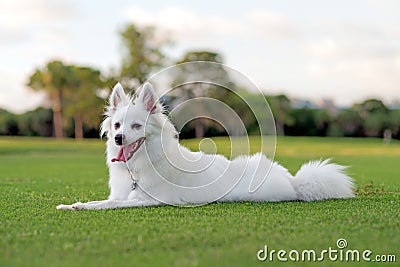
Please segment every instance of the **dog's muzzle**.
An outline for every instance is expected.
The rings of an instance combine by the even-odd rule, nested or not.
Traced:
[[[129,160],[133,155],[140,147],[144,142],[146,138],[145,137],[141,137],[134,142],[128,145],[123,146],[121,145],[120,145],[120,149],[118,153],[116,158],[111,159],[112,162],[121,161],[121,162],[125,162]],[[116,136],[117,137],[119,135],[116,135],[115,139],[115,142],[118,144],[117,142],[121,141],[121,144],[123,140],[117,140]],[[123,139],[123,137],[121,134],[121,139]]]
[[[123,134],[117,134],[116,136],[115,134],[114,140],[116,145],[121,146],[122,146],[123,140],[125,139]]]

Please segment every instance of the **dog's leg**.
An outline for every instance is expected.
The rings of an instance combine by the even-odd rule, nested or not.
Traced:
[[[107,209],[126,208],[133,207],[156,206],[164,204],[160,202],[152,199],[148,199],[144,200],[112,200],[98,201],[83,203],[78,202],[74,204],[70,205],[61,205],[57,206],[57,209],[62,210],[98,210]]]
[[[101,200],[99,201],[92,201],[84,203],[86,204],[94,204],[103,203],[109,200]]]
[[[78,202],[74,204],[70,205],[67,205],[61,204],[56,207],[56,209],[61,210],[74,210],[76,209],[72,206],[79,204],[92,205],[97,205],[95,204],[100,205],[98,204],[103,203],[109,200],[102,200],[100,201],[93,201],[84,203]]]
[[[145,200],[108,200],[103,202],[97,203],[77,203],[72,205],[75,211],[76,210],[97,210],[108,209],[125,208],[134,207],[155,206],[163,204],[159,202],[151,199],[147,199]]]

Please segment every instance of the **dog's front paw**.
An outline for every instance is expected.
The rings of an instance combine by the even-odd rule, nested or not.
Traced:
[[[83,203],[79,202],[76,203],[71,205],[67,205],[61,204],[56,207],[57,210],[72,210],[72,211],[85,209],[85,207]]]
[[[71,205],[74,210],[82,210],[86,209],[86,207],[85,203],[78,202],[76,203]]]
[[[61,204],[57,206],[56,209],[59,210],[76,210],[74,209],[73,209],[72,205],[67,205]]]

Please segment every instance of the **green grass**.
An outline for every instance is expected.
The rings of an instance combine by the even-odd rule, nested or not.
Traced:
[[[380,139],[278,138],[276,159],[294,173],[304,161],[315,158],[333,157],[335,162],[350,166],[350,172],[358,184],[358,196],[350,200],[333,200],[320,202],[244,203],[217,203],[195,208],[159,207],[96,211],[67,212],[55,210],[56,204],[103,199],[107,198],[108,192],[104,150],[104,141],[90,141],[76,142],[71,140],[55,141],[50,139],[18,138],[2,138],[0,144],[0,266],[239,266],[274,265],[278,262],[258,262],[255,254],[267,244],[270,249],[300,250],[336,248],[336,239],[346,238],[350,249],[370,249],[376,254],[395,254],[400,262],[400,142],[384,145]],[[229,153],[226,139],[216,138],[219,153]],[[324,266],[353,266],[354,263],[333,262],[325,261]],[[190,140],[183,143],[195,149],[199,141]],[[378,266],[383,264],[364,262],[358,266]],[[252,151],[259,145],[257,140],[252,140]],[[295,265],[315,266],[319,263],[303,263]],[[292,267],[295,263],[280,263]],[[397,263],[386,263],[388,267]]]

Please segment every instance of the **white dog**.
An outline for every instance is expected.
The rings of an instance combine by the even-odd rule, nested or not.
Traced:
[[[223,156],[193,152],[179,144],[175,128],[165,115],[152,86],[146,82],[140,89],[135,98],[131,99],[126,95],[120,83],[115,86],[111,95],[106,113],[107,117],[102,124],[101,133],[107,135],[107,162],[110,177],[109,182],[110,194],[107,200],[84,203],[79,202],[71,205],[59,205],[56,209],[67,210],[98,209],[120,208],[169,204],[174,205],[198,205],[218,201],[224,202],[239,201],[288,201],[295,200],[310,201],[337,198],[349,198],[354,196],[354,188],[352,180],[345,172],[345,167],[325,161],[313,161],[302,166],[295,176],[291,176],[287,169],[259,154],[238,157],[230,161]]]

